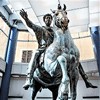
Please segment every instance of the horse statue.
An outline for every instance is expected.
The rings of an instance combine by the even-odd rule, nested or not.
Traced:
[[[68,31],[68,26],[69,20],[67,16],[66,8],[65,4],[63,10],[60,5],[59,3],[58,5],[58,9],[55,11],[53,11],[54,23],[53,30],[55,34],[54,35],[54,40],[52,44],[46,49],[44,57],[44,61],[42,65],[41,65],[35,70],[34,74],[34,78],[37,82],[42,84],[42,87],[47,88],[51,90],[53,94],[53,100],[68,100],[68,90],[69,92],[68,86],[70,82],[71,95],[72,99],[72,100],[76,100],[76,98],[77,90],[76,92],[77,82],[79,77],[77,67],[79,66],[79,62],[80,54],[78,49],[74,43],[69,30]],[[56,92],[54,88],[54,86],[56,88]]]

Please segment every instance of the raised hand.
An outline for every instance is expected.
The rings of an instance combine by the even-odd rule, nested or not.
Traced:
[[[20,13],[21,17],[25,20],[28,19],[27,11],[26,13],[24,9],[22,9],[21,11],[20,9]]]

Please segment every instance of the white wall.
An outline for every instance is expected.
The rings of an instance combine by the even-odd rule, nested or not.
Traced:
[[[31,88],[27,91],[23,89],[23,85],[25,81],[25,78],[12,78],[10,83],[10,87],[9,96],[23,96],[23,98],[19,99],[21,98],[15,98],[17,99],[13,98],[15,99],[12,98],[8,100],[30,100],[31,98],[31,90],[32,92]]]
[[[86,73],[87,72],[98,70],[97,65],[97,64],[96,60],[92,59],[93,60],[81,61],[81,63]]]

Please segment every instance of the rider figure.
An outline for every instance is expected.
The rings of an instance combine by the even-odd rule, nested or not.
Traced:
[[[29,28],[30,27],[35,32],[37,40],[39,45],[37,50],[33,56],[32,57],[30,62],[28,66],[28,72],[26,81],[23,87],[23,88],[28,89],[31,84],[32,74],[36,68],[36,66],[38,66],[39,59],[41,54],[45,51],[46,47],[48,47],[53,41],[54,35],[52,27],[50,26],[52,22],[52,16],[53,15],[49,14],[44,15],[43,20],[46,26],[41,27],[32,23],[28,18],[28,16],[26,12],[22,9],[20,12],[20,14],[25,21]],[[96,88],[98,87],[94,86],[87,80],[88,78],[83,69],[81,63],[79,63],[79,71],[85,83],[87,88],[91,87],[92,88]]]
[[[52,22],[52,16],[53,15],[49,14],[44,15],[43,20],[46,26],[41,27],[32,23],[28,18],[28,16],[26,12],[22,9],[20,12],[20,14],[25,21],[29,28],[30,27],[35,32],[37,40],[38,40],[38,44],[39,44],[37,51],[36,50],[35,54],[33,54],[30,62],[28,66],[28,72],[26,82],[23,87],[23,88],[28,89],[30,85],[32,77],[32,74],[36,68],[36,66],[38,66],[39,59],[41,54],[45,51],[46,47],[47,47],[52,43],[54,38],[54,34],[51,26],[50,26]]]

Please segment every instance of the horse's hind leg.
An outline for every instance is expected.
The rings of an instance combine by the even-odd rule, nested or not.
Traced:
[[[76,88],[76,84],[78,83],[74,82],[76,81],[72,79],[70,86],[71,85],[70,87],[71,91],[71,96],[72,100],[76,100],[77,93]]]
[[[58,95],[58,90],[56,91],[52,91],[53,99],[54,100],[56,100]]]
[[[59,85],[55,85],[53,86],[48,89],[52,92],[53,100],[57,100],[58,93]]]
[[[79,73],[78,75],[77,69],[74,70],[76,70],[75,74],[74,72],[72,73],[76,75],[74,76],[70,76],[70,88],[71,90],[70,89],[71,93],[72,100],[76,100],[77,94],[77,84],[79,77]]]
[[[40,90],[41,86],[39,83],[34,80],[33,87],[32,96],[32,100],[35,100],[36,95],[39,90]]]

